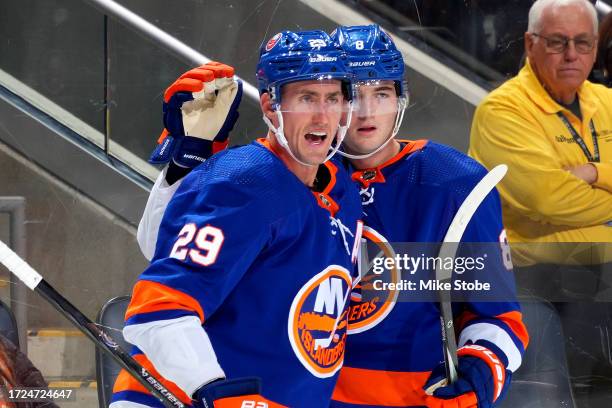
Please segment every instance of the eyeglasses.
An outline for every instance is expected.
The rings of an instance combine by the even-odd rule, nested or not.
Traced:
[[[548,37],[535,33],[531,33],[532,36],[539,37],[545,40],[545,44],[546,52],[553,54],[564,53],[568,48],[570,42],[574,42],[574,46],[576,51],[581,54],[589,54],[594,48],[597,37],[594,36],[582,35],[575,38],[569,38],[562,36],[554,36]]]

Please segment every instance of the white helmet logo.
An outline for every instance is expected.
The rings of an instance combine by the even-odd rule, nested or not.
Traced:
[[[312,48],[317,48],[319,49],[326,46],[327,45],[325,41],[326,40],[318,39],[310,39],[309,41],[308,39],[309,46]]]

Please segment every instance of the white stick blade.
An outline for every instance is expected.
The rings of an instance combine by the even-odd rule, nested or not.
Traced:
[[[8,270],[19,278],[26,286],[32,290],[34,290],[39,283],[44,278],[31,267],[4,243],[5,242],[0,241],[0,263],[4,265]]]
[[[467,197],[459,208],[444,238],[444,242],[460,242],[462,236],[470,220],[482,202],[501,180],[505,175],[508,169],[507,165],[500,164],[487,173],[477,184]]]

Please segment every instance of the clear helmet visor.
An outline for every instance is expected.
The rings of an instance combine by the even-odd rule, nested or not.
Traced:
[[[273,104],[277,116],[276,125],[270,121],[264,116],[264,120],[282,147],[298,162],[303,165],[312,166],[320,164],[307,162],[297,157],[284,133],[290,129],[305,133],[303,136],[313,143],[320,143],[329,146],[329,151],[325,161],[335,154],[342,142],[351,119],[351,102],[347,99],[343,90],[341,81],[329,78],[329,76],[322,76],[319,78],[289,83],[282,86],[280,98],[276,98]]]
[[[370,80],[353,83],[353,105],[352,120],[345,143],[337,153],[352,159],[363,159],[371,156],[382,150],[397,134],[401,125],[408,100],[407,95],[397,95],[397,89],[394,81],[388,80]]]
[[[276,98],[276,109],[284,113],[295,113],[318,114],[337,115],[339,116],[348,112],[348,95],[345,94],[349,92],[340,80],[336,79],[332,79],[329,75],[322,75],[314,79],[293,82],[282,85],[280,92],[280,98]]]
[[[399,107],[398,103],[399,99],[407,99],[405,95],[398,96],[396,86],[394,81],[386,80],[370,80],[366,81],[360,81],[353,84],[352,91],[354,98],[353,110],[355,115],[363,116],[394,115],[398,113]]]

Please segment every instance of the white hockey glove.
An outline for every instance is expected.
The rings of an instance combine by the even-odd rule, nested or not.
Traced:
[[[216,62],[211,62],[186,72],[164,92],[163,117],[165,128],[158,141],[158,145],[148,160],[154,164],[165,164],[172,160],[181,167],[193,168],[217,152],[225,149],[229,142],[229,134],[239,116],[238,109],[242,96],[242,81],[234,79],[234,67]]]

